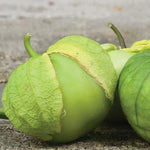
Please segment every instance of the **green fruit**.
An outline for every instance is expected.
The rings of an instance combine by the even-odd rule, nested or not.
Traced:
[[[29,42],[30,38],[28,34],[25,37],[25,46],[31,57],[28,61],[16,68],[10,76],[7,84],[3,92],[2,101],[5,113],[14,126],[23,132],[43,140],[55,142],[59,143],[72,141],[82,136],[93,129],[98,126],[100,122],[104,119],[110,109],[114,97],[114,93],[117,81],[117,77],[111,61],[108,55],[101,47],[98,43],[85,37],[79,36],[69,36],[62,39],[47,49],[47,52],[42,55],[40,55],[33,51]]]
[[[128,59],[134,55],[136,53],[132,53],[121,50],[114,50],[116,51],[111,51],[108,53],[110,57],[112,62],[117,74],[118,79],[120,74],[120,73],[126,63]]]
[[[114,67],[116,71],[117,77],[118,79],[120,74],[120,73],[128,59],[134,55],[136,53],[125,52],[127,51],[114,49],[111,50],[109,49],[108,53],[110,57]],[[106,121],[113,122],[124,122],[125,120],[125,118],[120,105],[120,101],[119,99],[117,87],[116,86],[115,99],[114,97],[114,102],[106,119]],[[110,47],[112,45],[111,43]],[[105,50],[107,51],[106,48]],[[103,48],[103,45],[102,46]]]
[[[126,116],[128,121],[137,133],[146,140],[150,142],[150,92],[150,49],[148,50],[144,50],[144,51],[137,54],[131,58],[129,60],[126,64],[121,73],[119,81],[119,92],[121,104],[123,110]]]
[[[105,51],[107,51],[110,57],[116,71],[117,75],[118,78],[124,66],[130,57],[131,57],[137,53],[146,49],[149,49],[150,47],[150,40],[141,40],[143,41],[138,41],[134,43],[133,44],[131,47],[127,48],[125,48],[118,50],[113,47],[116,47],[111,44],[103,44],[102,46]],[[113,122],[123,122],[125,121],[125,117],[124,116],[121,108],[120,103],[117,86],[116,88],[116,92],[114,102],[112,107],[110,111],[106,120]]]
[[[141,51],[148,49],[150,49],[150,40],[146,40],[138,41],[132,44],[132,46],[128,48],[126,48],[126,45],[123,37],[119,30],[111,23],[109,23],[108,26],[113,30],[117,37],[120,45],[120,50],[117,50],[117,47],[114,45],[109,43],[101,45],[103,49],[107,52],[108,52],[109,55],[116,71],[118,79],[120,74],[120,73],[126,63],[130,57],[131,57],[135,54]],[[117,85],[116,89],[114,102],[112,107],[107,117],[106,116],[106,121],[115,122],[124,122],[126,121],[124,116],[120,105],[120,101],[118,91],[118,87]]]
[[[104,50],[107,51],[110,57],[116,71],[118,78],[119,78],[120,73],[126,63],[130,57],[131,57],[137,53],[144,50],[149,49],[150,49],[150,40],[140,40],[142,41],[138,41],[132,44],[131,47],[127,48],[122,48],[119,50],[117,50],[116,46],[112,44],[106,43],[108,44],[103,44],[101,45]]]

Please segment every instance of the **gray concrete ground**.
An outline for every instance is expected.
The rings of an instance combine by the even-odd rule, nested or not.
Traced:
[[[24,62],[29,58],[23,46],[23,37],[26,32],[32,33],[32,45],[37,52],[42,53],[52,44],[64,36],[77,34],[86,36],[95,40],[101,43],[110,42],[118,45],[118,42],[113,32],[107,27],[107,23],[112,22],[120,29],[128,46],[132,44],[135,41],[143,39],[150,39],[150,8],[149,10],[150,0],[109,0],[105,1],[95,0],[54,0],[29,0],[31,1],[23,0],[13,0],[9,1],[5,0],[0,0],[0,97],[5,83],[6,83],[9,75],[15,67]],[[31,137],[26,136],[20,132],[15,130],[9,122],[2,120],[0,120],[0,145],[1,149],[21,149],[41,149],[90,149],[150,149],[150,145],[142,140],[132,131],[128,125],[119,126],[107,125],[97,129],[93,132],[85,137],[73,143],[65,145],[53,145],[32,139]]]

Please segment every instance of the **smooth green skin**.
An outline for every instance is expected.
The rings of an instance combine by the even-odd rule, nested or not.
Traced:
[[[124,52],[126,51],[120,50],[115,50],[117,51],[112,51],[108,53],[111,59],[117,74],[118,79],[119,77],[119,76],[125,64],[128,60],[128,59],[134,55],[134,53]],[[125,122],[125,118],[120,104],[120,101],[118,93],[118,88],[117,90],[118,86],[116,89],[115,99],[111,109],[108,115],[107,120],[111,122]]]
[[[124,112],[126,116],[128,121],[133,128],[141,137],[150,142],[150,110],[150,61],[150,49],[148,50],[144,50],[144,51],[137,54],[131,58],[129,60],[126,64],[122,71],[120,75],[119,84],[119,89],[118,87],[120,97],[121,105]]]
[[[49,48],[47,52],[42,55],[37,55],[30,46],[29,44],[26,48],[30,48],[28,52],[31,58],[25,63],[16,68],[10,76],[7,84],[3,92],[2,101],[5,113],[14,126],[20,130],[28,134],[46,141],[50,141],[60,143],[69,142],[82,136],[97,126],[104,118],[107,114],[113,101],[115,87],[117,79],[115,71],[108,55],[101,47],[98,43],[82,36],[70,36],[64,38]],[[29,36],[24,40],[30,40],[30,37]],[[31,55],[36,54],[35,56]]]
[[[128,60],[128,59],[134,55],[136,54],[134,53],[132,53],[121,50],[114,50],[116,51],[111,51],[108,53],[110,57],[116,71],[118,79],[119,77],[119,76],[124,66]]]
[[[109,44],[109,43],[107,44],[102,44],[103,49],[108,52],[109,55],[116,71],[117,77],[118,79],[120,74],[120,73],[128,59],[134,55],[136,53],[132,53],[121,50],[117,50],[115,46],[113,44]],[[123,113],[122,110],[120,103],[117,87],[116,88],[115,97],[114,102],[108,115],[107,116],[106,121],[111,122],[125,122],[125,118]]]
[[[128,51],[120,50],[122,49],[118,50],[117,51],[117,47],[115,45],[108,43],[104,44],[101,45],[103,49],[107,52],[108,52],[108,53],[110,57],[114,67],[117,74],[117,78],[119,78],[120,73],[128,59],[134,55],[135,54],[134,51],[132,53]]]
[[[62,130],[61,128],[61,133],[59,134],[54,135],[52,141],[55,142],[66,142],[74,140],[95,128],[106,116],[109,110],[110,110],[111,102],[106,98],[104,90],[96,83],[92,77],[87,74],[77,63],[69,58],[59,54],[51,54],[50,56],[54,65],[59,83],[60,83],[60,87],[63,94],[64,109],[66,113],[64,117],[63,116],[61,122]]]

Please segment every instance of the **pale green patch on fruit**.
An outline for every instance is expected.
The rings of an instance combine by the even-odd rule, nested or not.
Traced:
[[[111,101],[106,98],[104,90],[100,85],[95,82],[94,78],[89,75],[88,74],[85,70],[80,67],[80,65],[70,58],[60,54],[50,54],[50,57],[52,61],[55,68],[58,80],[63,94],[64,110],[66,112],[64,117],[62,117],[62,122],[61,120],[62,127],[61,131],[59,134],[55,134],[52,141],[61,142],[71,141],[81,136],[95,128],[105,118],[111,106]]]
[[[136,53],[131,53],[121,50],[113,50],[108,53],[110,57],[116,71],[117,77],[119,80],[119,76],[124,66],[130,57],[131,57]],[[122,110],[120,103],[120,101],[117,88],[119,87],[116,87],[115,97],[114,102],[108,115],[106,119],[107,121],[114,122],[124,122],[125,120]]]
[[[60,53],[72,58],[73,59],[80,64],[82,68],[98,82],[104,89],[106,93],[106,96],[112,101],[114,97],[114,93],[116,85],[117,79],[116,73],[108,55],[98,43],[92,40],[85,37],[79,36],[69,36],[60,40],[50,47],[49,48],[47,52],[49,54],[56,53]]]
[[[117,77],[119,78],[120,73],[126,63],[130,57],[131,57],[136,53],[131,53],[121,50],[117,50],[115,51],[111,51],[108,53],[110,57],[116,71]]]
[[[148,141],[150,141],[150,110],[150,61],[150,50],[146,50],[137,54],[131,58],[129,60],[123,69],[120,76],[119,85],[119,92],[121,103],[121,105],[126,116],[129,122],[139,135]]]

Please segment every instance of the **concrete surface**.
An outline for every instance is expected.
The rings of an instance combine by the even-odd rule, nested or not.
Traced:
[[[66,144],[60,144],[58,145],[52,144],[48,142],[43,142],[35,139],[22,133],[17,130],[14,129],[12,125],[10,125],[8,121],[6,123],[6,121],[2,123],[0,123],[0,142],[1,150],[5,149],[10,150],[32,149],[33,150],[67,150],[108,150],[135,150],[139,149],[144,150],[149,150],[150,148],[150,144],[149,144],[138,137],[137,136],[134,132],[127,124],[125,125],[106,125],[102,125],[98,128],[94,130],[94,131],[83,137],[73,142]]]
[[[23,46],[23,37],[26,32],[32,33],[32,45],[37,52],[42,53],[52,44],[64,36],[77,34],[86,36],[95,40],[101,43],[110,42],[118,45],[118,42],[113,32],[107,27],[107,23],[112,22],[119,28],[123,35],[128,46],[132,44],[135,41],[143,39],[150,39],[150,35],[149,31],[150,27],[150,0],[125,0],[127,1],[119,0],[114,1],[112,0],[103,1],[97,0],[58,0],[29,0],[31,1],[23,0],[13,0],[9,1],[5,0],[0,0],[0,97],[5,83],[6,83],[9,75],[15,67],[24,62],[29,58]],[[128,125],[116,127],[107,126],[99,130],[98,141],[95,136],[95,130],[92,134],[91,132],[89,140],[87,137],[83,138],[77,142],[71,144],[58,146],[52,146],[46,143],[45,143],[40,146],[40,141],[35,141],[30,137],[24,135],[13,128],[9,122],[5,122],[1,119],[0,124],[0,144],[1,148],[20,149],[20,147],[24,141],[23,136],[26,140],[26,141],[22,148],[28,148],[36,149],[40,148],[47,149],[53,148],[54,149],[106,149],[150,149],[150,145],[139,138],[136,135],[128,126]],[[8,145],[15,142],[14,147]],[[121,141],[121,137],[126,138]],[[105,139],[103,138],[103,131]]]

